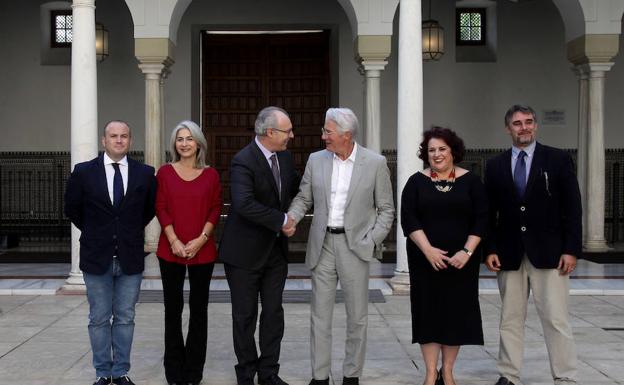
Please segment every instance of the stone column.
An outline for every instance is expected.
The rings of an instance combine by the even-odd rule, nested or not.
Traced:
[[[97,101],[97,78],[95,42],[95,0],[74,0],[72,5],[73,19],[73,38],[71,55],[71,137],[70,141],[72,170],[77,163],[89,160],[97,156],[98,152]],[[72,262],[71,271],[62,290],[84,290],[84,280],[79,266],[80,262],[79,246],[80,231],[72,224],[71,229],[71,254]]]
[[[583,211],[582,229],[583,233],[583,243],[586,239],[587,221],[587,143],[588,137],[587,133],[588,93],[588,75],[583,66],[575,66],[574,71],[578,77],[579,83],[578,114],[578,134],[577,157],[577,177],[580,189]]]
[[[422,164],[417,157],[417,152],[423,129],[423,78],[422,55],[422,29],[421,0],[400,0],[399,28],[398,77],[398,121],[397,146],[397,231],[396,235],[397,263],[394,276],[390,283],[395,293],[400,294],[409,294],[409,274],[405,241],[400,224],[400,199],[403,188],[410,175],[422,168]]]
[[[605,75],[613,65],[611,61],[618,52],[619,48],[619,34],[587,34],[579,37],[567,43],[567,55],[569,60],[577,66],[576,70],[579,77],[579,140],[578,170],[582,193],[584,190],[584,250],[592,252],[598,252],[608,250],[604,231],[605,187],[605,156],[604,133],[604,87]]]
[[[605,196],[605,157],[604,134],[604,84],[605,74],[612,67],[613,63],[590,63],[585,66],[589,76],[588,140],[587,151],[587,165],[588,169],[586,193],[587,197],[587,223],[586,238],[584,248],[588,251],[600,252],[608,250],[604,230]]]
[[[381,35],[360,35],[357,39],[356,45],[359,57],[361,61],[361,68],[366,80],[366,110],[365,131],[366,147],[378,153],[381,153],[381,134],[380,124],[381,120],[380,99],[380,79],[381,73],[387,64],[386,58],[390,55],[391,43],[391,36]]]
[[[165,160],[165,153],[164,118],[164,79],[169,72],[169,68],[173,63],[173,44],[168,38],[137,38],[135,42],[135,54],[139,62],[139,67],[145,77],[145,141],[144,162],[157,170]],[[145,228],[145,251],[150,253],[147,259],[144,273],[145,277],[159,276],[158,264],[155,255],[161,230],[158,222],[155,217]]]

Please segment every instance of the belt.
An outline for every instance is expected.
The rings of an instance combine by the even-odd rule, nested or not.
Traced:
[[[334,234],[341,234],[345,233],[345,231],[344,227],[329,227],[328,225],[327,230],[327,232]]]

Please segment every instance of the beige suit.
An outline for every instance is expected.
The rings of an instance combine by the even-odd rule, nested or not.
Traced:
[[[343,375],[349,377],[359,377],[364,363],[368,306],[368,289],[369,263],[389,232],[394,219],[394,206],[390,176],[385,157],[358,145],[347,196],[344,214],[344,234],[331,234],[327,232],[331,195],[331,182],[334,154],[326,149],[310,155],[298,193],[290,205],[289,214],[298,223],[310,208],[314,206],[314,214],[307,245],[306,264],[312,271],[311,336],[312,369],[314,378],[321,380],[328,378],[331,361],[331,328],[336,288],[339,279],[344,293],[347,316],[347,339]]]

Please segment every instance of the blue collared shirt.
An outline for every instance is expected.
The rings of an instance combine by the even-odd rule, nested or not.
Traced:
[[[512,177],[514,176],[515,167],[520,151],[524,151],[527,155],[524,159],[527,172],[526,173],[526,179],[528,183],[528,181],[532,162],[534,155],[536,145],[536,141],[533,141],[530,145],[523,149],[513,146],[512,147],[511,167]]]

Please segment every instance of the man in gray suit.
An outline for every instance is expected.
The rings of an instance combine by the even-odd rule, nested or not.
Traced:
[[[306,262],[312,273],[311,330],[311,349],[312,379],[309,385],[327,385],[331,367],[332,331],[332,318],[338,279],[344,295],[347,318],[346,352],[343,367],[343,385],[357,385],[363,368],[366,346],[369,264],[391,228],[394,217],[394,208],[390,175],[385,158],[357,144],[354,140],[358,126],[357,116],[348,108],[330,108],[327,112],[321,138],[326,142],[326,149],[310,155],[298,193],[291,204],[288,213],[297,224],[310,208],[314,206],[314,215],[307,245]]]

